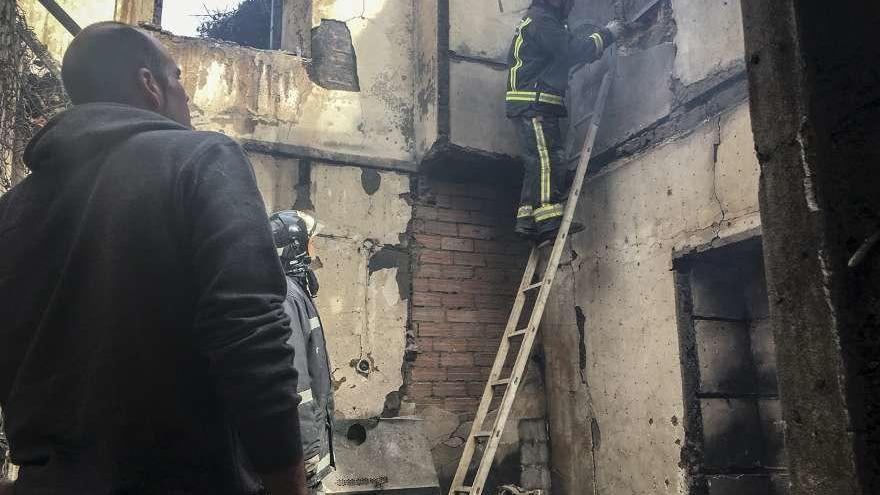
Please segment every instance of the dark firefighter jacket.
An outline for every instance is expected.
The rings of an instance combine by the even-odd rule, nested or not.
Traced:
[[[263,492],[256,473],[274,472],[301,459],[293,351],[286,343],[290,334],[289,318],[284,314],[285,281],[251,165],[238,144],[221,134],[193,131],[155,113],[120,104],[97,103],[77,106],[55,118],[30,142],[24,159],[33,173],[0,198],[0,405],[3,409],[13,462],[21,466],[15,494],[91,495],[108,494],[216,494],[255,495]]]
[[[332,443],[332,425],[334,406],[329,362],[324,332],[321,321],[311,297],[305,291],[294,277],[287,276],[287,297],[283,307],[291,320],[292,333],[288,343],[295,351],[294,365],[298,372],[298,392],[300,396],[299,415],[304,455],[309,485],[316,486],[331,470],[333,464]]]
[[[578,63],[593,62],[601,57],[605,47],[614,41],[611,33],[603,29],[583,39],[574,36],[568,29],[558,8],[536,0],[517,27],[509,51],[506,102],[506,112],[508,117],[544,115],[566,116],[564,100],[571,68]]]

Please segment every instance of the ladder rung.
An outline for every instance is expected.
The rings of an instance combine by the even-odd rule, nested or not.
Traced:
[[[486,430],[484,431],[479,431],[473,435],[476,438],[488,438],[492,436],[492,431]]]
[[[511,382],[511,378],[505,378],[503,379],[499,379],[492,382],[492,387],[506,386]]]
[[[455,493],[471,493],[473,489],[473,487],[463,486],[458,486],[460,487],[455,487],[453,491]]]
[[[541,287],[546,283],[542,280],[543,281],[528,286],[522,291],[525,293]]]
[[[517,330],[513,332],[511,332],[508,336],[508,338],[512,338],[517,337],[524,335],[528,332],[528,328],[524,328],[524,329]]]

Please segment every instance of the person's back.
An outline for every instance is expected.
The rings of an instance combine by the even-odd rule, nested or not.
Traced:
[[[24,159],[33,173],[0,199],[0,379],[0,403],[4,409],[13,462],[21,466],[15,493],[257,494],[263,491],[258,473],[272,473],[302,463],[292,353],[285,343],[290,330],[281,305],[286,289],[252,171],[238,144],[219,134],[198,132],[153,111],[116,103],[88,103],[75,106],[48,124],[30,143]]]

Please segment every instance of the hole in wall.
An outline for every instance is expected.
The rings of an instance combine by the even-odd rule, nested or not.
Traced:
[[[346,437],[353,445],[358,446],[363,444],[366,440],[367,435],[366,428],[362,425],[357,423],[350,426],[347,431]]]

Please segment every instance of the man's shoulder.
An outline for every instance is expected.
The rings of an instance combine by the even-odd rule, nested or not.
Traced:
[[[216,132],[188,130],[157,130],[140,134],[132,139],[120,150],[123,156],[154,156],[156,165],[178,171],[188,170],[189,172],[198,174],[221,165],[226,166],[241,166],[248,161],[238,143],[226,135]]]
[[[165,148],[178,148],[183,151],[193,154],[198,154],[208,148],[215,146],[238,146],[237,142],[225,135],[217,132],[209,131],[185,130],[159,130],[142,134],[140,138],[152,144],[159,145]]]

